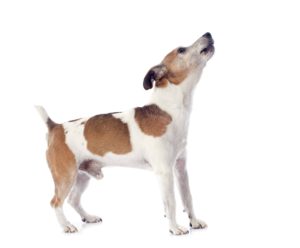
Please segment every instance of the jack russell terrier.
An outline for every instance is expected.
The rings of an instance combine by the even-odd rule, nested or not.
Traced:
[[[101,218],[87,213],[80,203],[81,196],[87,187],[91,176],[97,179],[103,178],[102,167],[115,165],[128,166],[150,169],[156,174],[159,180],[166,216],[169,222],[169,230],[172,234],[179,235],[188,233],[188,229],[177,225],[174,192],[174,174],[185,210],[190,220],[190,226],[194,229],[205,228],[206,224],[202,221],[197,219],[194,212],[186,168],[186,145],[193,94],[196,85],[199,80],[206,63],[214,54],[214,42],[210,33],[206,33],[189,47],[179,47],[168,53],[161,63],[151,68],[146,75],[143,82],[144,89],[148,90],[154,87],[149,105],[132,109],[126,112],[103,114],[71,121],[62,124],[58,124],[51,120],[44,108],[40,106],[35,106],[48,128],[48,147],[46,155],[48,164],[52,174],[55,186],[55,193],[50,205],[55,209],[58,221],[66,233],[76,232],[77,228],[66,219],[63,210],[64,201],[68,196],[68,201],[78,213],[84,222],[91,223],[102,222]]]

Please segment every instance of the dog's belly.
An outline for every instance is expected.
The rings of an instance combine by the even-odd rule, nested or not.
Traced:
[[[151,166],[144,159],[133,152],[130,153],[125,155],[120,155],[111,153],[107,153],[105,156],[101,157],[97,156],[93,156],[93,160],[94,159],[105,166],[118,166],[134,168],[147,169],[151,169]]]
[[[95,154],[91,153],[87,148],[86,142],[84,138],[79,138],[78,135],[75,139],[73,135],[67,135],[66,141],[69,147],[75,156],[78,166],[83,162],[89,160],[93,160],[102,165],[100,167],[111,166],[116,166],[129,167],[145,169],[151,169],[150,165],[149,165],[141,155],[141,152],[134,149],[130,152],[125,154],[115,154],[111,152],[107,152],[102,156]]]
[[[100,164],[102,166],[100,167],[113,166],[117,166],[137,168],[146,169],[151,169],[150,165],[148,164],[146,160],[142,157],[140,152],[134,150],[128,153],[124,154],[115,154],[111,152],[107,152],[102,156],[97,155],[90,152],[83,143],[78,142],[75,144],[69,144],[69,146],[72,151],[75,155],[78,166],[84,161],[89,160],[93,160]]]

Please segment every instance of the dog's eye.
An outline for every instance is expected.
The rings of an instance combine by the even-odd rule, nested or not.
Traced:
[[[187,48],[181,47],[179,47],[177,51],[180,55],[181,54],[185,53],[186,49]]]

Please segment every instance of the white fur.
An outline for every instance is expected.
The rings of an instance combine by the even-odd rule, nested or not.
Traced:
[[[87,143],[84,137],[83,130],[83,125],[79,124],[86,119],[82,119],[74,122],[65,123],[63,128],[67,131],[66,138],[66,142],[74,154],[79,165],[82,161],[91,159],[97,161],[102,167],[109,166],[119,166],[151,169],[158,177],[160,186],[162,190],[162,196],[165,206],[167,216],[169,220],[169,228],[172,233],[177,235],[184,234],[188,232],[185,228],[178,226],[176,219],[173,176],[173,168],[176,167],[176,161],[181,158],[185,159],[185,153],[187,136],[193,91],[193,89],[187,90],[185,86],[171,84],[166,88],[162,89],[158,88],[154,89],[150,103],[156,104],[163,110],[168,112],[172,116],[172,121],[169,125],[165,134],[160,137],[154,137],[144,134],[138,126],[134,118],[134,111],[130,110],[122,113],[114,114],[114,117],[118,118],[128,125],[132,150],[131,152],[123,155],[119,155],[109,152],[103,156],[99,156],[91,153],[87,148]],[[184,204],[190,214],[191,226],[197,228],[206,226],[198,223],[205,223],[198,221],[195,216],[191,201],[191,196],[189,192],[189,186],[184,186],[186,189],[181,191]],[[192,84],[199,79],[199,75],[190,75],[182,85],[188,84]],[[81,216],[88,215],[80,206],[80,211],[75,204],[75,208]],[[182,179],[183,185],[186,185],[188,181],[186,173],[183,178],[177,177],[178,179]],[[86,219],[88,217],[81,217]]]
[[[79,171],[76,181],[75,185],[74,185],[69,197],[69,202],[72,207],[76,210],[81,217],[84,222],[91,223],[95,223],[100,222],[103,220],[102,219],[96,216],[88,214],[83,208],[81,205],[81,196],[87,187],[90,179],[87,175]]]
[[[204,55],[200,55],[200,51],[205,46],[207,42],[206,38],[201,37],[189,48],[188,53],[185,58],[185,62],[190,64],[193,69],[184,81],[177,85],[170,83],[166,87],[154,89],[149,103],[157,105],[171,116],[172,120],[168,126],[166,133],[159,137],[153,137],[142,132],[137,123],[134,117],[134,109],[121,113],[112,114],[114,117],[119,119],[128,125],[130,136],[130,140],[132,147],[132,151],[123,155],[119,155],[109,152],[102,156],[92,154],[87,148],[87,142],[84,136],[84,125],[80,124],[88,119],[82,119],[72,122],[68,122],[63,124],[66,135],[66,143],[75,155],[78,166],[85,160],[93,160],[99,165],[99,169],[106,166],[127,166],[146,169],[150,169],[156,174],[161,187],[161,191],[167,217],[169,221],[169,231],[176,235],[185,234],[189,231],[178,225],[176,219],[176,213],[174,191],[174,177],[179,189],[184,207],[189,216],[192,228],[203,228],[207,225],[195,217],[186,168],[186,144],[194,89],[201,76],[202,70],[212,54]],[[80,203],[80,196],[87,186],[89,178],[86,174],[80,173],[70,196],[69,201],[82,218],[90,222],[97,222],[99,218],[88,214],[84,211]],[[57,209],[57,215],[60,223],[72,231],[72,226],[63,218],[62,209]],[[46,123],[48,116],[45,110],[41,107],[37,107],[41,115]]]
[[[42,119],[46,124],[49,117],[46,111],[42,106],[36,105],[35,107],[38,112],[40,115]]]
[[[64,214],[63,209],[62,207],[57,207],[56,209],[55,207],[55,212],[59,223],[62,227],[66,233],[70,233],[77,232],[77,228],[69,222],[66,218]]]

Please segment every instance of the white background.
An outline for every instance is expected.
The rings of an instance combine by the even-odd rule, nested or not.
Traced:
[[[0,1],[0,119],[1,171],[0,175],[1,205],[0,237],[1,247],[37,247],[83,247],[172,247],[300,247],[300,184],[299,175],[300,157],[300,92],[299,59],[300,55],[299,8],[296,1],[164,1],[160,0],[142,1],[40,1],[4,1]],[[66,205],[66,215],[80,230],[79,234],[69,235],[63,234],[49,205],[54,190],[51,176],[44,157],[46,128],[33,108],[34,103],[44,105],[54,120],[59,122],[100,113],[124,110],[145,104],[151,93],[143,90],[142,80],[149,68],[159,63],[170,50],[181,45],[189,45],[208,30],[215,39],[216,53],[207,66],[195,93],[188,148],[190,178],[196,214],[208,223],[208,230],[194,231],[182,238],[169,235],[155,178],[150,172],[130,169],[114,168],[104,169],[104,179],[100,181],[93,180],[82,201],[89,211],[102,217],[104,223],[89,226],[82,224],[79,218],[70,207]],[[180,224],[187,226],[187,222],[178,198],[177,214]]]

